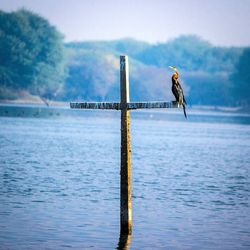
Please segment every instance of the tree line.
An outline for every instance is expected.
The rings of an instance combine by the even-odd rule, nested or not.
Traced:
[[[18,11],[9,13],[0,11],[0,84],[1,88],[0,97],[2,98],[14,96],[15,98],[19,90],[26,90],[33,94],[38,95],[42,98],[54,99],[62,89],[64,81],[64,51],[63,36],[45,19],[36,14],[26,10],[22,9]]]
[[[72,100],[119,101],[119,54],[125,54],[129,55],[130,72],[131,100],[169,100],[173,97],[171,93],[171,72],[168,65],[176,66],[179,70],[182,83],[189,105],[203,105],[250,106],[249,90],[250,82],[250,48],[232,47],[216,47],[200,38],[192,35],[182,36],[166,42],[153,45],[131,39],[124,39],[113,41],[70,42],[65,44],[61,33],[44,18],[32,12],[23,9],[9,13],[0,11],[0,99],[13,99],[18,98],[20,91],[26,91],[45,100],[60,100],[67,101]]]

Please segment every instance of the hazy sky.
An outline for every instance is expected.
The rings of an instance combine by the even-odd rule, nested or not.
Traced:
[[[0,9],[6,11],[11,11],[23,7],[33,11],[45,17],[65,35],[66,41],[78,40],[108,40],[129,37],[153,43],[165,41],[181,34],[195,34],[200,36],[216,45],[238,46],[242,46],[250,45],[250,0],[0,0]]]

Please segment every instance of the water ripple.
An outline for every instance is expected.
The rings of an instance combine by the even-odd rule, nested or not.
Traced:
[[[82,249],[115,249],[119,244],[120,170],[120,116],[109,112],[104,115],[86,113],[80,117],[67,117],[55,119],[0,117],[0,144],[1,148],[0,155],[0,237],[1,249],[61,249],[65,248]],[[156,115],[154,120],[146,116],[133,115],[131,121],[133,223],[132,249],[249,249],[250,243],[249,199],[250,183],[250,126],[237,123],[220,123],[185,122],[168,119],[167,115]]]

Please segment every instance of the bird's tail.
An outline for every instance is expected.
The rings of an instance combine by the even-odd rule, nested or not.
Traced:
[[[186,108],[184,103],[183,105],[183,109],[185,118],[187,119]]]

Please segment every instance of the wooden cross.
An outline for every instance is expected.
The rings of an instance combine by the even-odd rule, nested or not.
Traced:
[[[70,103],[70,107],[74,109],[106,109],[121,110],[121,154],[120,177],[120,225],[121,235],[131,235],[132,231],[132,213],[131,190],[131,157],[130,134],[130,110],[140,109],[163,108],[175,108],[179,107],[178,103],[174,101],[172,102],[130,102],[129,91],[129,78],[128,57],[123,55],[120,58],[120,103],[112,102],[74,102]]]

